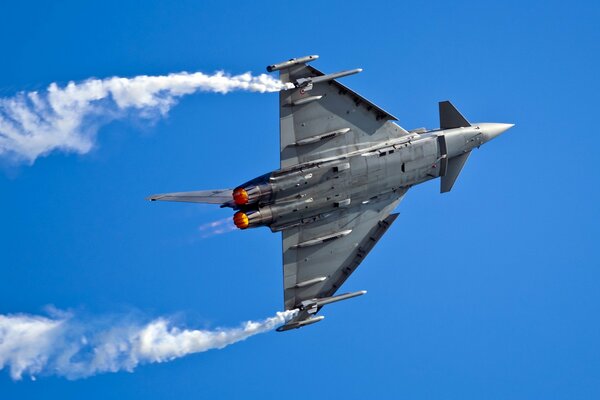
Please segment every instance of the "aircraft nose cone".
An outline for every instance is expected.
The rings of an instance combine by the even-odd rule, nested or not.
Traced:
[[[515,124],[499,123],[480,123],[479,126],[485,138],[486,142],[491,140],[500,135],[507,130],[513,127]]]

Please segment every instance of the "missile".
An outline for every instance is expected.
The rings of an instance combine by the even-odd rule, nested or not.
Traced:
[[[362,72],[361,67],[356,69],[348,70],[330,74],[315,77],[303,78],[298,79],[294,84],[296,88],[304,87],[318,83],[324,82],[343,77],[355,74]]]
[[[296,329],[319,322],[325,318],[324,316],[317,316],[304,320],[295,322],[291,322],[281,326],[276,329],[279,332],[288,331],[286,330]]]
[[[361,291],[353,292],[330,297],[313,299],[303,301],[300,305],[300,310],[306,310],[309,314],[313,314],[317,312],[318,308],[328,304],[348,299],[366,294],[367,293],[366,289]]]
[[[305,63],[318,59],[320,57],[317,55],[311,55],[306,57],[294,58],[284,62],[267,66],[266,68],[268,72],[271,72],[291,67],[298,64]]]
[[[367,291],[365,290],[355,292],[342,294],[340,295],[325,298],[321,298],[316,300],[316,306],[320,307],[328,304],[348,299],[363,295],[367,293]]]

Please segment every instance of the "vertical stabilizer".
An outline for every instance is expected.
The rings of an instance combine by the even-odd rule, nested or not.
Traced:
[[[440,129],[449,129],[463,127],[468,127],[472,125],[464,117],[454,106],[450,101],[439,102],[439,107]]]

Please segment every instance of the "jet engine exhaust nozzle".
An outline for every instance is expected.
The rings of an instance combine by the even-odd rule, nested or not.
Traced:
[[[233,199],[236,205],[241,206],[249,204],[253,204],[263,200],[263,201],[268,200],[271,196],[273,191],[271,185],[265,184],[260,185],[247,187],[239,187],[235,189],[232,194]]]
[[[251,211],[245,212],[243,211],[239,211],[234,214],[233,220],[235,225],[240,229],[246,229],[248,228],[266,225],[272,221],[272,212],[269,207],[265,207],[255,211]]]
[[[240,229],[244,229],[248,228],[249,224],[249,220],[247,214],[241,211],[240,211],[236,213],[235,212],[233,219],[235,226]]]
[[[236,205],[243,205],[248,204],[249,198],[247,191],[243,188],[237,187],[233,192],[233,198]]]

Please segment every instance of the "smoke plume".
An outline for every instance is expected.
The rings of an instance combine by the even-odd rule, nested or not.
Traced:
[[[72,380],[104,372],[131,371],[140,364],[165,362],[190,354],[215,349],[220,349],[254,335],[268,331],[292,318],[296,311],[279,312],[274,316],[258,322],[249,321],[236,328],[205,330],[194,330],[177,327],[167,318],[158,318],[145,323],[133,321],[129,318],[106,318],[83,321],[68,313],[54,311],[50,317],[24,314],[0,315],[0,369],[7,368],[13,380],[20,380],[25,374],[34,379],[36,375],[60,375]]]
[[[286,89],[286,85],[266,74],[254,76],[249,73],[233,76],[220,71],[209,76],[201,72],[191,73],[182,72],[161,76],[139,76],[131,78],[114,77],[103,79],[89,79],[80,83],[70,82],[62,88],[54,82],[44,91],[22,92],[12,97],[0,98],[0,158],[14,162],[31,164],[39,157],[54,151],[61,151],[82,154],[88,153],[94,145],[97,132],[101,126],[111,121],[134,116],[139,118],[151,120],[165,116],[180,97],[201,91],[225,94],[232,91],[274,92]]]
[[[208,238],[213,236],[222,234],[227,233],[233,231],[237,229],[233,222],[231,216],[226,218],[222,219],[203,224],[198,227],[198,231],[200,232],[202,238]]]

